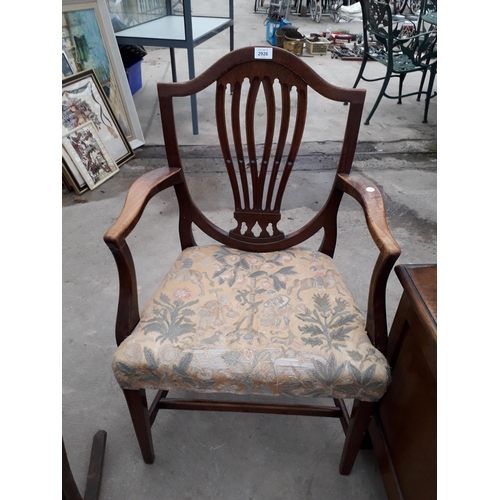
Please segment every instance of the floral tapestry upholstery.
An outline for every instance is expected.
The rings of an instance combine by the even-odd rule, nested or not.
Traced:
[[[376,401],[383,395],[390,380],[390,369],[384,356],[373,347],[365,332],[364,319],[341,278],[332,259],[320,253],[299,248],[267,253],[249,253],[222,246],[191,247],[183,251],[141,314],[141,319],[134,331],[117,349],[113,362],[114,375],[123,389],[157,389],[244,394],[354,398],[366,401]]]

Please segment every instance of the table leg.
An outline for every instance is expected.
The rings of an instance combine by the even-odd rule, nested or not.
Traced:
[[[232,21],[233,19],[233,23],[230,27],[230,51],[234,51],[234,5],[233,0],[230,0],[229,5],[229,16]]]
[[[177,82],[176,64],[175,57],[175,49],[171,47],[169,50],[170,50],[171,69],[172,71],[172,80],[173,82]]]
[[[198,125],[197,106],[196,93],[191,96],[191,109],[192,119],[193,135],[198,135]],[[189,81],[195,78],[194,53],[193,47],[188,47],[187,51],[188,55],[188,63]]]

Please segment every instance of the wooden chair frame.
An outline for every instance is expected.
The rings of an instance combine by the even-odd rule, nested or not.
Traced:
[[[98,430],[94,436],[92,444],[90,460],[88,470],[87,479],[83,496],[81,495],[73,475],[69,462],[64,441],[62,439],[62,496],[63,500],[98,500],[103,468],[107,434],[105,430]]]
[[[324,236],[319,251],[333,258],[337,237],[336,220],[339,206],[344,192],[356,199],[363,209],[370,234],[380,252],[373,270],[368,297],[366,329],[373,344],[384,354],[387,348],[387,328],[385,294],[388,276],[401,251],[387,225],[382,195],[375,185],[361,175],[350,173],[355,151],[365,95],[365,90],[339,88],[328,83],[296,56],[282,49],[274,48],[272,60],[255,60],[255,47],[247,47],[230,53],[195,79],[180,83],[158,83],[158,89],[168,166],[146,173],[131,186],[121,213],[104,238],[116,261],[119,277],[119,299],[116,326],[116,340],[118,345],[132,332],[139,321],[137,283],[133,259],[126,240],[138,222],[149,200],[158,193],[170,187],[175,189],[179,205],[179,231],[182,250],[196,245],[192,230],[193,224],[221,244],[248,252],[264,252],[280,250],[298,245],[323,228]],[[277,227],[280,216],[280,205],[287,179],[295,161],[304,129],[308,87],[334,102],[350,103],[343,145],[331,193],[324,206],[311,221],[300,230],[285,236]],[[216,100],[216,119],[223,157],[234,190],[236,229],[225,231],[216,226],[203,215],[190,195],[184,175],[176,134],[173,98],[189,96],[206,88],[217,81]],[[350,416],[343,401],[334,399],[335,407],[304,405],[259,404],[246,402],[222,402],[167,398],[167,391],[160,390],[148,408],[145,390],[123,390],[145,463],[154,462],[151,427],[160,409],[180,409],[252,412],[339,417],[347,437],[339,469],[342,474],[350,473],[372,415],[374,403],[355,401]],[[264,88],[268,107],[266,137],[260,167],[254,145],[253,120],[257,92],[260,85]],[[272,85],[276,78],[281,84],[284,111],[273,162],[271,157],[274,123]],[[298,95],[297,115],[288,157],[282,158],[285,139],[284,131],[290,119],[288,97],[291,87],[296,87]],[[242,81],[248,77],[251,83],[246,107],[247,159],[243,153],[239,115]],[[236,162],[230,153],[223,104],[228,87],[232,97],[231,124],[235,145]],[[274,195],[266,199],[262,180],[267,168],[272,163],[270,190]],[[252,192],[241,178],[238,190],[237,173],[244,174],[247,161],[250,167]],[[283,161],[285,165],[281,180],[277,182],[277,165]],[[250,229],[258,223],[262,230],[258,237]],[[243,223],[248,227],[246,232],[240,231]]]

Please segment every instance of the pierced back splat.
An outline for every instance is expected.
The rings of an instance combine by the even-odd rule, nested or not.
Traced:
[[[277,225],[281,217],[280,209],[286,185],[295,162],[304,130],[307,107],[307,86],[290,70],[271,67],[263,61],[253,61],[246,66],[234,68],[218,80],[216,92],[216,119],[222,153],[233,191],[235,207],[234,216],[238,225],[228,233],[234,238],[243,241],[251,241],[272,242],[284,239],[284,233],[278,229]],[[266,107],[265,139],[261,156],[257,155],[255,113],[259,90],[263,91]],[[226,119],[226,97],[232,89],[230,108],[230,127]],[[291,128],[291,116],[292,100],[296,97],[296,111],[295,122]],[[276,118],[281,115],[276,143],[275,138]],[[284,158],[287,139],[291,134],[291,140],[288,153]],[[243,141],[242,123],[246,134],[246,155]],[[246,97],[244,117],[241,116],[242,102]],[[234,145],[234,154],[230,146],[230,131]],[[248,165],[250,176],[246,175]],[[244,223],[247,230],[242,230]]]

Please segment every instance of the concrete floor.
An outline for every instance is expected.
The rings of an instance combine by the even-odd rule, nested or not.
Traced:
[[[372,450],[361,451],[350,477],[342,477],[337,472],[344,437],[338,421],[314,418],[199,412],[160,412],[153,428],[157,459],[153,465],[143,464],[124,400],[111,371],[118,286],[114,261],[102,238],[121,210],[128,188],[139,175],[164,164],[155,83],[171,79],[168,50],[149,48],[142,68],[143,86],[134,97],[147,144],[111,180],[86,194],[62,193],[63,288],[62,326],[63,356],[62,430],[74,476],[83,492],[94,432],[103,428],[108,435],[100,499],[128,499],[385,499],[382,481]],[[389,226],[403,251],[399,263],[436,263],[436,98],[431,103],[428,124],[422,124],[423,105],[408,97],[401,105],[384,98],[369,127],[362,124],[354,167],[378,185],[385,195]],[[285,205],[284,219],[291,229],[313,213],[327,194],[327,185],[333,174],[328,164],[339,150],[336,116],[325,111],[319,100],[310,99],[309,125]],[[149,298],[165,269],[172,263],[178,252],[176,199],[172,190],[154,197],[144,214],[143,219],[128,240],[136,261],[141,306]],[[220,170],[207,167],[202,158],[216,148],[215,136],[206,133],[212,116],[210,95],[199,97],[200,136],[192,136],[189,102],[179,102],[179,140],[187,159],[185,165],[192,192],[215,222],[222,222],[232,215],[225,207],[224,180]],[[369,237],[360,208],[346,196],[343,207],[337,262],[361,309],[365,307],[369,268],[374,263],[375,249]],[[253,13],[253,1],[235,2],[235,46],[266,45],[264,14]],[[360,63],[336,60],[327,55],[303,59],[324,77],[341,86],[351,87]],[[229,50],[229,34],[224,32],[195,49],[197,74]],[[402,292],[398,281],[393,274],[388,286],[388,315],[391,322]],[[331,25],[326,18],[319,25],[306,18],[292,16],[291,21],[305,34]],[[188,77],[184,51],[176,51],[179,81]],[[366,116],[379,90],[378,84],[367,84]],[[361,32],[361,24],[356,22],[340,24],[354,33]],[[405,88],[418,86],[418,79],[407,78]],[[369,71],[381,71],[373,62]],[[315,239],[309,246],[318,247]]]

